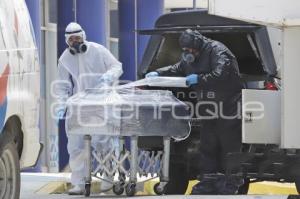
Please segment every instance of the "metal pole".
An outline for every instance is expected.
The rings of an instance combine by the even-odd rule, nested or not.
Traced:
[[[137,140],[138,142],[138,137],[136,136],[132,136],[131,138],[131,142],[130,147],[131,147],[130,151],[131,149],[131,154],[130,171],[131,169],[130,176],[130,182],[135,183],[136,183],[137,179],[138,165],[137,161],[138,159],[138,145]]]
[[[74,17],[74,21],[77,22],[77,0],[73,0],[73,7]]]
[[[162,173],[161,182],[168,182],[169,180],[169,170],[170,154],[170,137],[164,137],[163,140],[164,147],[163,150],[163,158]]]
[[[91,184],[91,179],[92,181],[91,174],[92,170],[91,161],[91,156],[92,158],[91,151],[91,136],[89,135],[84,135],[84,145],[85,161],[85,168],[87,169],[85,175],[85,183],[87,184]]]
[[[138,25],[138,16],[137,5],[138,7],[137,2],[137,0],[135,0],[134,3],[134,28],[135,44],[135,50],[134,54],[135,62],[135,75],[134,73],[135,80],[137,79],[137,75],[138,59],[138,37],[137,33]]]
[[[196,0],[193,0],[193,9],[196,9]]]

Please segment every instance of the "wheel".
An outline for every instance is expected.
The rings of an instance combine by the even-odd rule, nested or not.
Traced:
[[[85,189],[84,193],[85,197],[89,197],[90,195],[91,184],[87,183],[85,185]]]
[[[243,195],[248,193],[249,188],[250,184],[250,179],[246,178],[248,179],[244,179],[244,184],[240,186],[238,190],[238,194],[243,194]]]
[[[113,192],[117,195],[122,195],[124,191],[124,187],[120,185],[122,184],[119,183],[114,185],[113,186]]]
[[[186,165],[181,164],[177,164],[169,162],[171,163],[169,169],[169,180],[168,184],[164,187],[165,194],[170,195],[181,195],[185,194],[189,182],[189,178],[186,171]]]
[[[127,184],[125,189],[127,197],[128,196],[134,196],[136,191],[136,184],[134,183],[130,183],[128,184]]]
[[[0,198],[3,198],[18,199],[20,195],[20,173],[19,156],[17,152],[17,148],[15,144],[13,143],[9,143],[4,146],[1,156],[0,161]]]
[[[159,182],[155,184],[154,187],[154,191],[156,194],[157,195],[163,195],[165,192],[165,187],[160,187],[159,185],[161,184]]]

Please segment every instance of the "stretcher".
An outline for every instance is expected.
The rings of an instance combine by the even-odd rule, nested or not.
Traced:
[[[127,196],[134,196],[136,192],[137,175],[144,176],[159,177],[160,181],[154,187],[155,194],[163,194],[169,179],[170,144],[171,138],[178,139],[188,136],[190,129],[190,111],[188,106],[174,97],[170,91],[152,90],[120,89],[100,89],[98,90],[91,90],[79,93],[68,100],[68,112],[66,120],[66,129],[69,134],[78,135],[84,135],[84,150],[85,164],[87,169],[85,175],[85,197],[90,195],[92,177],[99,178],[112,184],[114,194],[121,195],[125,191]],[[120,144],[118,148],[114,148],[109,151],[102,150],[92,146],[92,136],[105,135],[114,136],[118,138]],[[144,149],[138,147],[138,137],[160,136],[163,140],[163,147],[152,149]],[[127,136],[130,141],[130,149],[126,148],[124,143]],[[114,179],[118,180],[110,181],[106,179]]]
[[[164,146],[162,151],[139,151],[138,146],[138,136],[130,136],[130,150],[128,150],[122,145],[119,156],[117,151],[110,151],[106,154],[102,154],[95,150],[92,150],[91,141],[91,135],[85,135],[84,138],[85,163],[87,169],[85,175],[85,196],[88,197],[90,193],[92,177],[98,178],[112,184],[113,186],[113,192],[117,195],[121,195],[125,190],[126,196],[131,196],[135,195],[136,191],[137,178],[138,174],[141,176],[146,176],[150,173],[152,177],[158,176],[161,181],[154,186],[154,192],[159,195],[163,194],[165,186],[169,180],[169,168],[170,146],[170,137],[164,137],[163,140]],[[109,176],[109,179],[113,179],[116,175],[118,177],[118,181],[108,181],[107,178],[103,178],[104,175]],[[124,137],[120,137],[120,141],[124,143]],[[93,169],[93,163],[97,163]]]

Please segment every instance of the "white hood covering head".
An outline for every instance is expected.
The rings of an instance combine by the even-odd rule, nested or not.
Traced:
[[[70,22],[72,23],[69,23],[65,30],[65,40],[68,46],[68,41],[71,36],[79,36],[84,39],[83,40],[85,43],[86,39],[86,35],[85,32],[79,24],[75,22]]]

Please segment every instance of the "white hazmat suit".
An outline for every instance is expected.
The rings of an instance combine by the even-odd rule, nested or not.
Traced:
[[[75,23],[70,23],[66,29],[66,41],[69,46],[68,39],[73,35],[80,36],[83,40],[86,50],[83,52],[72,53],[70,50],[71,46],[65,50],[59,59],[58,66],[58,78],[59,82],[55,88],[58,96],[58,102],[60,105],[56,108],[56,112],[63,112],[65,114],[66,110],[65,101],[71,96],[86,89],[98,87],[103,80],[109,79],[112,83],[116,83],[123,72],[122,69],[122,65],[106,48],[99,44],[86,41],[85,34],[79,24]],[[68,143],[67,147],[69,155],[70,155],[69,164],[72,171],[71,182],[74,185],[84,185],[84,175],[85,167],[83,153],[83,147],[84,141],[83,136],[68,135],[67,131]],[[102,149],[107,150],[111,149],[113,147],[118,147],[118,142],[116,138],[108,136],[98,136],[92,138],[92,144],[97,143],[97,149],[100,143]]]

